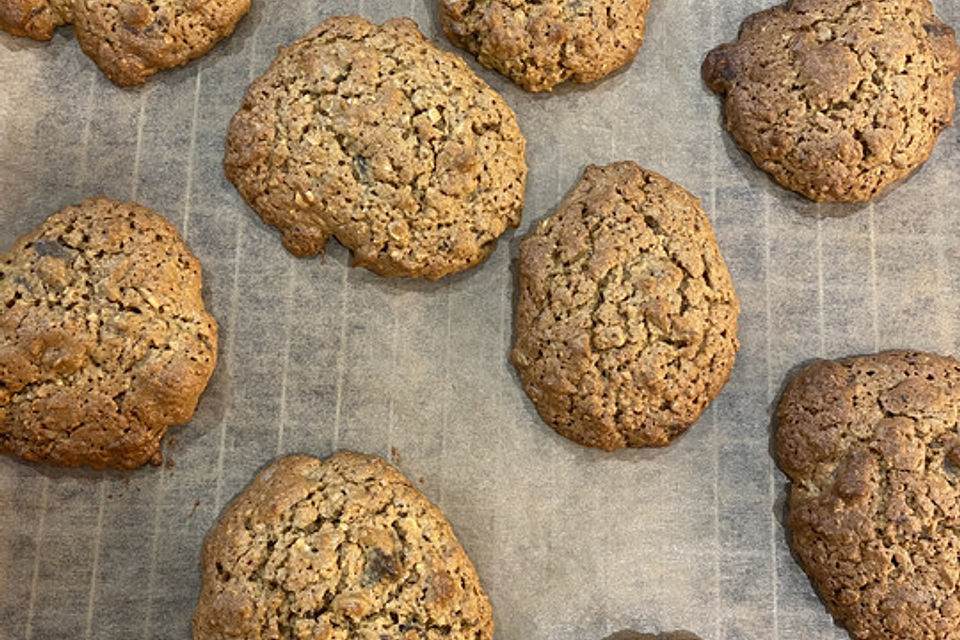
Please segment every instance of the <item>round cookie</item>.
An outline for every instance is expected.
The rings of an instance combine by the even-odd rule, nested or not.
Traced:
[[[57,26],[71,24],[82,49],[111,81],[121,86],[139,85],[159,70],[180,66],[205,54],[219,41],[232,33],[235,25],[248,11],[251,0],[0,0],[0,28],[18,36],[25,36],[38,40],[49,40]]]
[[[738,301],[710,223],[696,198],[670,181],[629,161],[602,167],[590,166],[554,214],[540,221],[535,231],[521,242],[519,253],[519,294],[515,319],[516,342],[511,357],[527,392],[545,422],[562,435],[584,445],[606,449],[667,445],[694,423],[729,378],[737,348]]]
[[[141,205],[94,198],[53,214],[34,231],[20,238],[12,250],[0,257],[0,449],[32,461],[43,461],[65,466],[128,469],[163,462],[159,444],[169,425],[188,422],[215,366],[218,327],[204,307],[201,295],[201,267],[170,222]]]
[[[323,461],[307,456],[290,456],[273,462],[232,502],[206,540],[203,552],[203,586],[193,620],[193,640],[220,640],[228,638],[321,638],[332,640],[355,638],[395,638],[401,640],[491,640],[493,633],[492,611],[473,567],[440,510],[429,502],[405,477],[381,459],[342,451]]]
[[[957,420],[960,409],[960,360],[921,352],[896,351],[832,361],[819,361],[805,368],[789,382],[778,405],[777,453],[781,467],[791,479],[788,523],[794,553],[833,615],[857,640],[957,640],[960,636],[960,477],[960,437]]]
[[[526,177],[525,142],[512,111],[460,58],[442,51],[426,40],[410,19],[394,19],[378,27],[359,17],[331,17],[278,55],[269,70],[249,87],[245,100],[230,124],[225,161],[226,174],[250,206],[268,223],[282,231],[284,246],[296,256],[318,255],[331,235],[353,252],[354,263],[382,275],[436,278],[477,265],[489,256],[503,231],[520,223]]]
[[[579,0],[575,2],[564,0],[439,0],[439,11],[442,28],[451,42],[477,56],[480,63],[503,74],[530,92],[551,91],[554,86],[568,80],[579,83],[589,83],[600,79],[632,61],[643,41],[649,0]]]
[[[955,106],[953,88],[960,69],[960,55],[954,31],[935,16],[929,0],[792,0],[752,15],[743,22],[738,40],[713,49],[703,63],[703,76],[712,90],[725,97],[726,126],[738,144],[749,153],[755,163],[782,185],[816,201],[867,201],[926,161],[940,132],[950,125]]]

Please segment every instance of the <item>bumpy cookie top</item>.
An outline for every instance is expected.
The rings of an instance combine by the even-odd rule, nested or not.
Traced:
[[[203,555],[203,586],[193,621],[194,640],[321,638],[331,640],[388,638],[402,640],[489,640],[494,632],[490,607],[473,567],[441,513],[395,469],[379,458],[341,451],[324,461],[305,456],[290,456],[273,462],[233,501],[206,540]]]
[[[161,462],[160,441],[169,425],[188,422],[215,365],[218,327],[201,300],[201,270],[198,262],[183,243],[176,229],[160,216],[140,205],[96,198],[54,213],[35,231],[21,238],[10,252],[0,256],[0,449],[34,461],[46,461],[66,466],[130,468]]]
[[[439,0],[440,18],[444,30],[451,42],[477,55],[481,64],[501,72],[528,91],[550,91],[556,85],[568,80],[580,83],[596,81],[628,63],[634,58],[643,41],[648,0]]]
[[[778,406],[777,450],[781,466],[791,479],[789,523],[795,553],[834,615],[859,640],[955,640],[960,637],[960,483],[960,435],[957,428],[960,405],[960,360],[919,352],[888,352],[875,355],[815,363],[799,373],[788,385]]]
[[[140,84],[159,70],[182,65],[206,53],[221,39],[229,35],[237,22],[249,9],[250,0],[0,0],[0,28],[14,34],[40,40],[50,39],[55,28],[64,24],[73,24],[75,34],[83,50],[114,83],[123,86]]]
[[[602,167],[590,166],[556,212],[539,223],[534,233],[522,241],[519,252],[519,297],[516,313],[516,342],[511,356],[527,391],[543,419],[561,434],[584,445],[608,449],[666,445],[689,427],[727,381],[739,346],[736,335],[739,304],[709,221],[697,199],[677,185],[628,161]]]
[[[512,111],[462,60],[431,45],[409,19],[390,20],[380,27],[356,16],[330,18],[278,55],[270,69],[250,86],[243,104],[231,122],[224,165],[228,177],[264,220],[282,231],[284,247],[299,257],[318,254],[331,234],[353,252],[354,262],[382,275],[436,278],[471,267],[485,260],[506,228],[520,223],[526,177],[525,144]]]
[[[726,127],[759,167],[771,174],[779,183],[814,200],[860,201],[872,198],[886,186],[903,177],[927,159],[940,132],[950,125],[954,107],[953,85],[960,69],[960,57],[954,31],[935,16],[929,0],[792,0],[746,18],[736,42],[719,46],[708,54],[703,66],[705,80],[715,92],[725,95]]]

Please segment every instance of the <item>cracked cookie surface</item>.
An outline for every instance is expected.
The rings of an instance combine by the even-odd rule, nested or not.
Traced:
[[[193,620],[193,640],[316,638],[326,640],[394,639],[403,640],[491,640],[493,629],[490,606],[474,569],[442,513],[400,473],[380,458],[341,451],[325,460],[299,455],[273,461],[230,505],[206,540],[203,553],[203,586]]]
[[[777,453],[781,467],[791,479],[788,525],[795,554],[833,615],[857,640],[955,640],[960,638],[960,497],[958,413],[960,406],[960,360],[921,352],[896,351],[832,361],[819,361],[803,369],[788,384],[778,405]]]
[[[460,58],[435,48],[408,18],[391,20],[379,26],[355,16],[329,18],[278,55],[270,69],[250,86],[243,104],[230,123],[225,161],[226,174],[250,206],[269,224],[281,230],[284,246],[297,257],[320,254],[331,235],[353,252],[354,263],[381,275],[436,278],[477,265],[489,256],[502,232],[520,222],[526,178],[525,142],[512,111]]]
[[[930,155],[939,134],[950,125],[955,107],[953,86],[960,70],[960,56],[954,30],[935,16],[929,0],[793,0],[749,16],[742,25],[737,41],[719,46],[709,53],[703,64],[703,77],[712,90],[725,97],[725,124],[737,143],[750,155],[755,163],[782,185],[816,201],[863,201],[871,198],[924,163]]]
[[[159,70],[180,66],[206,53],[219,41],[232,33],[235,25],[248,11],[251,0],[0,0],[0,28],[18,36],[25,36],[37,40],[49,40],[58,26],[72,23],[75,35],[82,49],[111,81],[121,86],[139,85]]]
[[[477,56],[480,63],[503,74],[530,92],[551,91],[554,86],[566,81],[589,83],[600,79],[632,61],[643,41],[649,0],[439,0],[439,11],[442,28],[451,42]]]
[[[172,225],[157,214],[137,204],[95,198],[54,213],[34,231],[20,238],[12,250],[0,257],[0,449],[32,461],[43,461],[66,466],[127,469],[162,461],[160,442],[168,426],[189,421],[216,361],[217,325],[204,307],[201,295],[201,268]]]
[[[519,252],[519,295],[515,317],[516,342],[511,357],[527,392],[544,421],[562,435],[584,445],[606,449],[667,445],[691,426],[728,380],[737,348],[738,300],[710,224],[697,199],[670,181],[629,161],[603,167],[591,166],[554,214],[540,221],[535,231],[521,242]]]

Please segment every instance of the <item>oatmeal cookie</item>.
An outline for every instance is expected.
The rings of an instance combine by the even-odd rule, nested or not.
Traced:
[[[543,419],[561,434],[584,445],[606,449],[667,445],[694,423],[729,378],[737,348],[738,300],[709,221],[696,198],[670,181],[629,161],[602,167],[591,166],[554,214],[540,222],[533,234],[521,241],[519,256],[519,296],[515,318],[516,340],[511,357],[527,392]]]
[[[451,42],[477,56],[480,63],[503,74],[530,92],[551,91],[554,86],[569,80],[578,83],[589,83],[600,79],[632,61],[643,41],[650,0],[439,0],[440,23]]]
[[[960,70],[960,53],[954,31],[935,16],[929,0],[794,0],[752,15],[744,21],[737,41],[719,46],[709,53],[703,64],[703,75],[710,88],[725,98],[726,126],[734,138],[759,166],[782,185],[816,201],[865,201],[879,194],[886,186],[904,177],[927,160],[940,133],[950,125],[955,107],[953,87]]]
[[[51,40],[55,27],[70,23],[82,49],[111,81],[121,86],[139,85],[159,70],[180,66],[205,54],[220,40],[231,34],[236,24],[248,11],[251,0],[0,0],[0,27],[14,35],[40,40]]]
[[[10,252],[0,256],[0,449],[32,461],[45,461],[60,465],[126,469],[162,462],[160,443],[169,425],[185,423],[191,418],[216,362],[217,325],[205,309],[201,296],[201,267],[174,227],[161,216],[140,205],[96,198],[54,213],[34,231],[21,238]]]
[[[960,478],[960,438],[958,422],[960,407],[960,361],[928,353],[895,351],[874,355],[816,362],[802,370],[788,384],[778,405],[777,453],[781,467],[791,479],[788,524],[794,553],[833,615],[858,640],[957,640],[960,636]]]
[[[193,620],[193,640],[276,638],[323,638],[329,640],[388,638],[402,640],[491,640],[493,632],[491,609],[474,569],[442,513],[399,472],[379,458],[340,451],[326,460],[298,455],[274,461],[233,501],[207,538],[203,553],[203,586]]]
[[[501,233],[520,222],[526,178],[525,143],[510,107],[457,57],[440,50],[426,40],[410,19],[394,19],[378,27],[360,17],[331,17],[278,55],[270,69],[252,84],[229,129],[225,162],[226,174],[250,206],[269,224],[281,230],[284,247],[297,256],[318,255],[331,235],[353,252],[354,263],[382,275],[436,278],[474,266],[489,257]]]

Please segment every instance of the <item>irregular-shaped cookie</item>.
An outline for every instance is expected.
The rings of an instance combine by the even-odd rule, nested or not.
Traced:
[[[541,221],[532,235],[522,241],[519,252],[519,296],[515,318],[516,340],[511,359],[542,418],[562,435],[584,445],[606,449],[667,445],[694,423],[729,378],[737,348],[738,301],[710,223],[696,198],[671,181],[627,161],[602,167],[591,166],[554,214]]]
[[[960,361],[928,353],[895,351],[881,354],[814,363],[797,374],[786,387],[778,407],[777,452],[780,464],[791,480],[788,523],[794,553],[836,619],[858,640],[957,640],[960,636],[960,437],[958,421],[960,406]]]
[[[870,199],[926,161],[939,134],[950,125],[955,106],[953,86],[960,71],[960,55],[954,31],[934,15],[930,0],[794,0],[752,15],[742,23],[738,41],[720,46],[710,52],[703,64],[703,75],[711,89],[725,97],[726,126],[739,145],[750,154],[756,164],[782,185],[817,201],[861,201]]]
[[[528,91],[551,91],[555,85],[567,81],[586,83],[598,80],[632,61],[643,41],[649,0],[460,0],[439,0],[440,23],[451,42],[477,56],[480,63],[503,74]]]
[[[429,502],[403,475],[379,458],[340,451],[326,460],[292,455],[273,462],[232,502],[207,538],[203,553],[203,587],[193,619],[193,640],[284,638],[439,640],[489,640],[494,632],[490,606],[474,569],[440,510]]]
[[[66,466],[84,465],[125,469],[162,461],[160,442],[169,425],[188,422],[216,364],[217,324],[205,310],[201,295],[201,268],[174,227],[161,216],[138,204],[94,198],[53,214],[34,231],[20,238],[12,250],[0,257],[0,449],[33,461],[44,461]]]
[[[331,235],[353,252],[354,263],[382,275],[436,278],[474,266],[489,257],[500,234],[520,222],[526,177],[525,144],[512,111],[460,58],[440,50],[425,39],[410,19],[395,19],[378,26],[356,16],[329,18],[300,40],[280,52],[270,69],[250,86],[243,104],[230,123],[225,161],[226,174],[253,210],[283,233],[283,245],[296,256],[318,255]]]
[[[219,41],[232,33],[235,25],[248,11],[251,0],[0,0],[0,28],[18,36],[25,36],[38,40],[51,40],[55,27],[70,23],[82,49],[111,81],[121,86],[139,85],[159,70],[180,66],[206,53]]]

